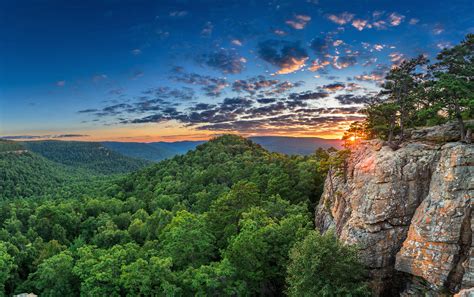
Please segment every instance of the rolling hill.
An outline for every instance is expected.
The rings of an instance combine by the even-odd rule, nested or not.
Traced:
[[[151,144],[145,143],[123,142],[103,142],[102,144],[107,148],[113,151],[117,152],[126,156],[141,159],[157,162],[171,157],[177,154],[172,148],[166,146],[162,146]]]
[[[130,172],[146,166],[150,163],[142,159],[137,159],[121,154],[109,149],[100,143],[92,142],[64,141],[51,141],[30,141],[22,143],[25,148],[44,157],[49,160],[60,164],[78,169],[82,169],[87,170],[94,174],[117,174]]]

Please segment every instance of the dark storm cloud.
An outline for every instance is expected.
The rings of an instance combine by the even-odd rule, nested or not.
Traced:
[[[199,61],[203,62],[204,64],[221,72],[224,74],[236,74],[241,73],[244,67],[246,60],[238,54],[235,50],[230,49],[224,49],[222,48],[212,53],[207,54],[199,58]]]
[[[298,70],[303,67],[305,62],[308,58],[308,55],[305,49],[301,46],[300,42],[294,42],[278,40],[266,40],[258,44],[258,54],[260,58],[269,63],[273,65],[278,67],[280,69],[275,73],[280,74],[285,74],[293,72]]]

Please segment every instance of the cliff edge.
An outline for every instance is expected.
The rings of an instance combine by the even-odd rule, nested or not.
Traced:
[[[472,233],[474,221],[471,215],[474,192],[474,145],[457,142],[446,142],[456,140],[455,127],[449,124],[440,127],[420,129],[411,131],[407,140],[399,149],[393,150],[379,140],[366,141],[359,144],[352,152],[348,160],[346,174],[332,174],[327,176],[324,192],[316,209],[315,220],[316,228],[323,232],[333,227],[341,241],[359,246],[361,259],[369,269],[372,287],[377,296],[418,296],[428,293],[432,296],[446,296],[474,287],[474,254]]]

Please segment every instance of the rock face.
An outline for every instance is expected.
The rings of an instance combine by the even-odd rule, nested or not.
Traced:
[[[316,211],[315,222],[318,229],[323,232],[334,227],[339,238],[345,243],[358,245],[362,261],[366,264],[370,271],[374,292],[380,296],[412,295],[420,296],[419,290],[432,292],[433,296],[442,296],[440,292],[447,291],[454,293],[474,286],[474,254],[472,232],[474,221],[471,215],[472,201],[474,190],[474,145],[456,142],[443,144],[437,142],[421,141],[417,139],[404,144],[400,149],[394,151],[379,141],[370,141],[360,144],[352,153],[349,159],[346,174],[329,174],[325,184],[325,190]]]

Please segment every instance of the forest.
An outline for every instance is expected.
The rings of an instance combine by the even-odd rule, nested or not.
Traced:
[[[225,135],[198,146],[196,150],[127,175],[112,175],[95,183],[85,183],[81,177],[68,179],[67,185],[58,180],[58,191],[42,195],[25,195],[12,199],[4,198],[0,205],[0,220],[3,224],[0,234],[0,282],[4,295],[29,291],[44,296],[253,296],[257,295],[276,296],[286,293],[298,297],[308,284],[313,291],[331,295],[335,292],[357,296],[368,295],[364,270],[358,262],[353,248],[344,246],[331,235],[322,236],[313,232],[312,211],[321,193],[325,175],[318,165],[328,159],[328,152],[321,149],[311,156],[289,156],[269,152],[245,138],[233,135]],[[11,169],[32,163],[30,158],[46,161],[32,152],[7,156],[13,161],[7,165]],[[321,267],[303,283],[300,275],[316,267]],[[40,176],[54,175],[58,172],[42,166]],[[311,283],[318,278],[322,279],[316,287]],[[307,257],[321,260],[306,263]],[[18,162],[17,158],[27,158],[24,162]],[[20,176],[24,172],[14,171]]]

